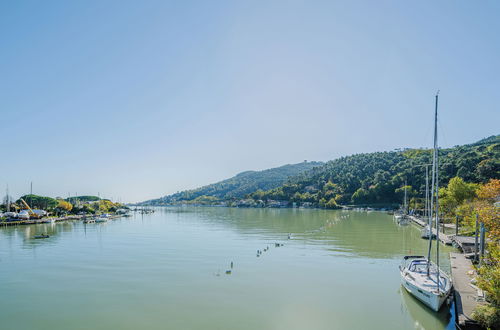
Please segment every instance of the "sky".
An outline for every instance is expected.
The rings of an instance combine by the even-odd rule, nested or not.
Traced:
[[[7,186],[15,198],[28,192],[33,181],[33,193],[50,196],[95,195],[125,202],[140,201],[215,182],[246,170],[260,170],[308,160],[327,161],[344,155],[409,147],[431,147],[434,94],[440,89],[439,146],[446,147],[469,143],[500,132],[500,1],[434,1],[284,1],[127,1],[0,1],[0,192]]]

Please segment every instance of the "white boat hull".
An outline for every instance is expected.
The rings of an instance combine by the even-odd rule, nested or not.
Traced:
[[[403,274],[401,274],[401,283],[404,288],[412,295],[434,311],[439,311],[441,307],[446,300],[449,294],[449,292],[446,294],[442,294],[438,295],[429,293],[424,291],[420,289],[416,286],[409,282],[405,280]]]

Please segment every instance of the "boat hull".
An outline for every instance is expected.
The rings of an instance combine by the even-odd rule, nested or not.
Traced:
[[[442,294],[438,295],[429,293],[422,290],[415,285],[405,279],[403,273],[401,273],[401,283],[404,288],[412,295],[419,300],[424,304],[436,312],[439,311],[443,304],[446,300],[449,294],[449,292],[446,294]]]

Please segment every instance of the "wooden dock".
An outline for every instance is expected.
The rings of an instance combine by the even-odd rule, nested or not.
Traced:
[[[441,232],[439,234],[439,239],[443,244],[448,245],[452,245],[452,236],[454,235],[448,235]],[[414,223],[420,226],[420,227],[424,227],[428,224],[426,222],[414,216],[408,216],[411,220]],[[436,229],[434,228],[432,228],[432,232],[435,236],[436,234]]]
[[[473,321],[471,316],[474,310],[481,302],[482,297],[479,296],[480,290],[471,284],[471,279],[476,273],[472,265],[472,262],[462,254],[458,253],[450,253],[451,272],[453,280],[454,292],[456,323],[458,329],[479,329],[477,322]]]

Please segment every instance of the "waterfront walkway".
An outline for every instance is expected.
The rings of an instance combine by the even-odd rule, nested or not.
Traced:
[[[474,310],[480,303],[482,292],[481,290],[471,284],[471,279],[476,273],[472,265],[472,262],[460,253],[450,253],[451,272],[453,280],[456,317],[456,321],[459,328],[462,329],[477,328],[477,323],[470,318]]]
[[[452,244],[452,236],[454,235],[448,235],[441,232],[439,234],[439,239],[443,244],[450,245]],[[422,227],[424,227],[428,224],[425,221],[414,216],[409,216],[412,222],[413,222]],[[448,228],[455,228],[455,226],[450,224],[445,224],[444,226]],[[435,236],[436,233],[436,229],[432,227],[432,231]]]

